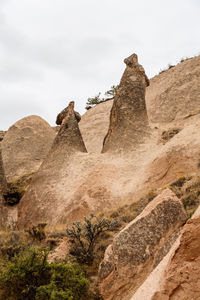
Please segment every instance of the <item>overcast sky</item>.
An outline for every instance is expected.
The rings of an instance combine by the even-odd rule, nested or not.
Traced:
[[[114,85],[118,84],[125,67],[123,59],[134,52],[138,54],[139,61],[144,67],[148,76],[152,77],[169,64],[176,64],[182,57],[199,55],[200,37],[200,0],[194,0],[0,0],[0,130],[6,129],[19,119],[28,115],[35,114],[40,115],[53,126],[57,115],[70,101],[74,100],[76,110],[83,114],[86,101],[88,97],[95,96],[99,91],[104,92]]]

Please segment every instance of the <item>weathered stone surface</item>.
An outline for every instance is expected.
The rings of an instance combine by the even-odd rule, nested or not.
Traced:
[[[163,187],[182,176],[186,176],[197,171],[198,167],[200,148],[200,120],[197,115],[183,120],[183,124],[174,124],[169,128],[179,128],[182,130],[170,139],[165,145],[157,142],[161,137],[163,130],[168,130],[168,128],[152,130],[153,134],[138,149],[128,153],[124,152],[119,156],[108,152],[103,155],[99,154],[103,139],[107,131],[109,123],[109,113],[113,101],[111,100],[100,104],[86,112],[79,124],[83,138],[89,153],[81,152],[75,152],[69,156],[61,146],[56,153],[56,146],[53,157],[40,172],[41,179],[39,179],[39,172],[33,180],[30,191],[27,191],[26,201],[24,201],[24,210],[20,204],[20,216],[27,214],[26,222],[36,223],[44,221],[51,225],[57,224],[61,222],[65,225],[75,220],[80,220],[85,216],[91,212],[99,213],[98,212],[115,208],[126,203],[131,203],[146,194],[147,191],[153,188]],[[20,221],[20,224],[24,224],[25,220],[23,216],[24,221]]]
[[[8,229],[15,229],[16,225],[17,217],[17,212],[16,208],[6,206],[5,200],[3,195],[6,193],[7,188],[7,184],[4,172],[1,150],[1,144],[0,147],[0,230]]]
[[[199,134],[200,126],[200,115],[193,118],[195,119],[191,118],[191,124],[185,124],[181,131],[177,134],[172,137],[168,142],[163,145],[160,145],[155,153],[155,157],[146,167],[144,171],[145,182],[150,185],[151,188],[162,187],[169,183],[174,181],[183,176],[194,175],[198,172],[199,168],[198,166],[199,162],[200,144],[200,138]]]
[[[48,222],[58,215],[66,200],[63,200],[61,190],[65,191],[63,186],[66,181],[68,176],[67,173],[70,162],[76,153],[83,153],[87,152],[82,138],[74,112],[74,102],[70,102],[68,107],[67,114],[64,119],[50,151],[40,168],[33,178],[29,187],[29,188],[19,203],[19,227],[27,227],[31,223]],[[61,201],[61,206],[59,206]],[[61,180],[64,179],[64,182]]]
[[[4,170],[2,156],[2,152],[1,145],[0,146],[0,193],[4,193],[4,192],[6,189],[6,184],[7,186]]]
[[[200,299],[200,278],[199,274],[200,262],[200,234],[199,236],[200,228],[200,213],[195,218],[190,219],[184,227],[183,232],[181,236],[180,242],[175,249],[170,259],[167,267],[160,282],[161,290],[155,293],[151,299],[154,300],[164,300],[162,299],[171,300],[195,300]]]
[[[146,88],[149,84],[149,81],[142,66],[138,64],[137,56],[138,55],[134,54],[124,60],[126,67],[125,71],[120,82],[119,87],[117,90],[110,116],[110,123],[107,135],[106,135],[104,140],[102,153],[109,151],[113,152],[117,151],[117,152],[125,150],[127,151],[133,149],[136,145],[141,143],[149,131],[145,100],[145,92]]]
[[[79,124],[80,130],[83,137],[84,142],[89,153],[100,153],[102,149],[102,146],[104,138],[108,130],[109,124],[110,111],[113,104],[113,100],[108,100],[110,101],[103,102],[97,105],[89,110],[83,115]]]
[[[0,143],[2,141],[6,133],[6,131],[4,131],[0,130]]]
[[[199,247],[199,239],[198,235],[199,227],[200,207],[198,207],[191,219],[186,224],[182,229],[180,234],[168,253],[139,288],[136,293],[132,296],[131,300],[161,300],[165,299],[167,300],[180,299],[187,300],[191,299],[194,300],[199,299],[200,292],[199,291],[199,278],[197,270],[199,269],[199,258],[194,259],[195,252]]]
[[[62,123],[62,122],[66,116],[68,111],[68,107],[65,108],[57,115],[56,122],[57,125],[61,125]],[[78,123],[80,122],[81,118],[81,116],[78,112],[74,111],[75,116]]]
[[[146,102],[149,120],[153,124],[169,123],[175,120],[186,118],[193,115],[200,113],[200,56],[194,58],[186,60],[174,67],[156,76],[150,80],[150,85],[147,89],[146,98]]]
[[[143,282],[153,269],[166,253],[166,251],[159,251],[165,248],[170,249],[166,244],[166,240],[171,238],[171,243],[173,242],[172,235],[183,223],[186,217],[182,204],[176,196],[169,189],[165,190],[153,200],[150,203],[137,218],[130,223],[115,237],[113,242],[107,249],[105,253],[104,259],[100,266],[99,272],[100,290],[105,300],[122,300],[130,299],[131,296]]]
[[[5,191],[6,187],[6,182],[4,174],[4,170],[3,166],[1,150],[1,144],[0,147],[0,228],[4,227],[7,221],[7,211],[5,207],[4,208],[4,203],[3,192]]]
[[[20,198],[24,193],[31,179],[33,174],[37,171],[48,152],[52,144],[55,137],[55,133],[48,123],[41,118],[37,116],[29,116],[20,120],[10,127],[1,143],[2,147],[2,155],[6,179],[8,184],[6,193],[4,198],[13,204],[18,203]]]

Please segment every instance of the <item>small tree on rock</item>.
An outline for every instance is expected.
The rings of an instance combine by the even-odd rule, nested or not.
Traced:
[[[114,86],[116,85],[111,86],[111,89],[106,92],[105,93],[106,96],[110,97],[111,95],[112,98],[115,97],[118,87],[118,85]]]
[[[100,92],[94,97],[88,98],[87,100],[85,109],[88,110],[97,104],[102,102],[103,101],[104,101],[103,97],[101,100],[100,96],[101,94]]]

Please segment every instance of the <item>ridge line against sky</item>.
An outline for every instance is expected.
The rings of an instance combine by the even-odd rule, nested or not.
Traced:
[[[118,84],[125,68],[123,59],[134,52],[138,54],[139,61],[144,67],[148,76],[152,77],[169,64],[176,64],[181,58],[194,56],[199,54],[200,36],[200,0],[170,0],[166,1],[154,0],[150,1],[144,0],[136,1],[132,0],[104,0],[100,1],[88,0],[0,0],[0,86],[1,90],[0,111],[0,130],[6,129],[19,119],[29,115],[35,114],[39,115],[52,125],[55,125],[56,116],[70,101],[74,100],[76,105],[75,109],[82,114],[88,97],[95,96],[99,91],[104,92],[114,85]]]

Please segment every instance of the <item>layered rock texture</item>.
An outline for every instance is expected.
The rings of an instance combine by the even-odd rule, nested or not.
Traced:
[[[200,212],[200,206],[195,213],[182,229],[180,234],[168,253],[156,268],[149,276],[133,296],[131,300],[171,300],[181,299],[186,300],[190,299],[193,300],[199,299],[200,295],[199,284],[199,250],[200,242],[199,238]]]
[[[42,162],[46,156],[52,144],[55,137],[55,133],[48,123],[41,118],[37,116],[30,116],[24,118],[20,120],[10,127],[1,143],[2,147],[2,156],[6,180],[7,180],[7,190],[4,196],[7,203],[11,205],[18,203],[20,199],[24,193],[33,175],[39,168]]]
[[[146,88],[149,84],[149,81],[142,66],[138,64],[137,54],[134,54],[124,60],[126,67],[125,71],[123,75],[118,88],[116,94],[111,111],[110,116],[110,122],[108,132],[104,140],[103,148],[102,152],[112,151],[113,152],[125,151],[129,151],[133,149],[138,144],[142,143],[144,138],[148,132],[148,121],[146,109],[145,98],[145,92]]]
[[[155,293],[151,300],[164,300],[162,299],[171,300],[179,300],[181,299],[186,300],[188,299],[195,300],[200,298],[200,278],[199,274],[200,260],[200,255],[199,251],[200,245],[200,238],[199,234],[200,228],[200,214],[188,221],[183,230],[180,241],[179,245],[177,246],[170,259],[167,267],[160,282],[161,291]]]
[[[134,293],[167,252],[171,245],[174,239],[171,235],[175,233],[178,228],[182,225],[186,217],[182,204],[176,196],[169,190],[165,190],[150,203],[137,218],[127,225],[114,239],[113,243],[106,250],[104,259],[100,266],[99,274],[100,282],[100,290],[104,299],[122,300],[130,299],[131,294]]]

